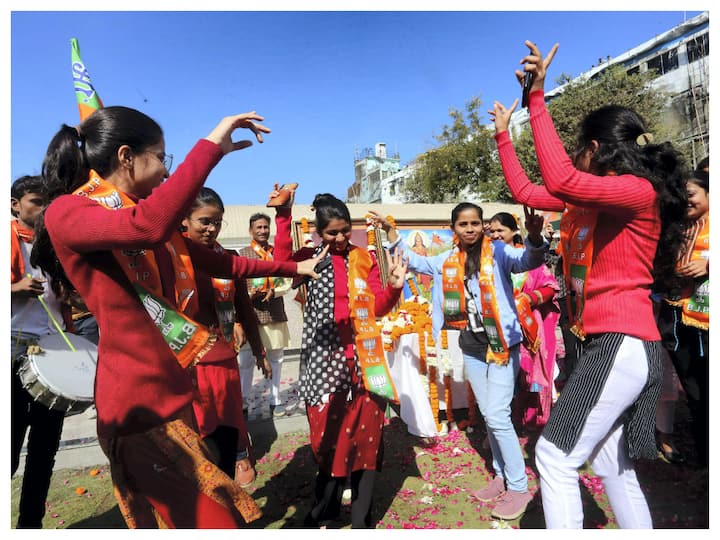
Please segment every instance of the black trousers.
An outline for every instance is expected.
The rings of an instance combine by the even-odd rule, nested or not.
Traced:
[[[216,458],[218,467],[230,477],[234,479],[236,466],[236,460],[238,449],[238,429],[230,426],[220,425],[215,431],[207,436],[203,439],[213,454]]]
[[[34,400],[27,391],[23,389],[21,380],[13,367],[11,375],[11,477],[19,468],[20,454],[25,436],[29,429],[27,448],[19,507],[18,528],[42,528],[42,520],[45,513],[45,504],[50,485],[56,455],[61,437],[64,420],[64,412],[52,410]]]
[[[333,477],[319,470],[315,485],[315,497],[312,509],[305,519],[304,525],[309,528],[318,527],[320,522],[337,518],[340,512],[342,492],[346,481],[346,477]],[[353,529],[361,529],[372,528],[371,523],[372,496],[376,470],[360,470],[351,472],[351,489],[352,493],[351,512],[351,525]]]
[[[680,308],[663,303],[660,310],[659,323],[663,344],[668,351],[686,396],[692,420],[692,432],[700,466],[708,466],[709,460],[709,331],[682,324]]]

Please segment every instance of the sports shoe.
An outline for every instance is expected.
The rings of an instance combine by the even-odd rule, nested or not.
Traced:
[[[270,405],[270,410],[273,416],[276,417],[281,417],[285,415],[286,414],[286,410],[284,406],[281,404],[277,404],[279,405]]]
[[[503,477],[496,476],[482,489],[471,492],[472,495],[479,500],[485,502],[491,501],[506,493],[504,481]]]
[[[236,461],[235,476],[234,481],[242,488],[246,488],[252,485],[256,477],[256,473],[248,458],[244,458]]]
[[[512,490],[508,490],[500,497],[499,501],[492,511],[490,516],[505,520],[512,520],[516,519],[524,514],[528,505],[533,500],[533,495],[529,492],[520,492]]]

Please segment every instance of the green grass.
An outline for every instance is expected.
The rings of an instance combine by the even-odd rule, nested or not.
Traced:
[[[482,449],[483,432],[452,432],[433,446],[423,445],[421,440],[408,434],[403,424],[396,417],[384,429],[384,464],[375,484],[373,514],[377,528],[544,528],[544,521],[538,493],[533,505],[520,519],[508,522],[494,520],[490,515],[490,505],[472,499],[470,492],[484,486],[490,478],[491,461],[489,451]],[[312,457],[306,431],[281,435],[275,440],[256,437],[255,448],[261,456],[257,464],[258,478],[249,491],[264,511],[263,518],[251,524],[251,528],[300,528],[311,503],[314,477],[317,469]],[[91,475],[92,468],[56,471],[52,480],[44,528],[125,528],[113,496],[109,470],[104,466],[97,468],[97,475]],[[659,528],[706,528],[708,524],[707,470],[701,471],[691,465],[675,466],[656,461],[638,463],[638,475],[649,502],[655,526]],[[588,468],[580,471],[586,528],[617,528],[602,487]],[[21,477],[17,476],[11,481],[12,524],[16,522]],[[525,454],[531,492],[536,492],[539,483],[533,465],[533,456]],[[328,528],[350,528],[349,506],[344,504],[340,519],[329,524]],[[522,439],[525,449],[532,449],[532,442]],[[686,454],[690,451],[679,441],[678,445]],[[86,489],[79,495],[76,488]]]

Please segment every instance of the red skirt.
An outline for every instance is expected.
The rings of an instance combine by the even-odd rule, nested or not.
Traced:
[[[382,430],[384,422],[385,400],[363,390],[348,402],[344,394],[336,393],[330,394],[330,401],[325,404],[306,407],[309,424],[311,448],[321,471],[336,477],[347,477],[352,471],[363,470],[380,470],[382,462]]]
[[[193,409],[197,424],[198,431],[203,438],[211,434],[221,425],[233,427],[239,429],[239,450],[247,446],[247,428],[242,412],[242,397],[238,363],[234,356],[224,361],[204,364],[199,362],[195,367],[195,379],[193,401]]]

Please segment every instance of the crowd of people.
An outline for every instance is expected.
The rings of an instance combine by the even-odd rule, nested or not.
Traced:
[[[270,385],[272,415],[286,414],[278,391],[284,353],[291,339],[283,297],[300,280],[305,288],[300,355],[299,395],[305,404],[312,451],[318,470],[305,527],[317,528],[340,515],[342,490],[350,486],[352,528],[372,528],[372,497],[383,462],[383,418],[393,392],[376,320],[397,306],[409,271],[431,286],[432,336],[437,343],[443,330],[456,329],[465,371],[486,431],[495,476],[471,496],[492,505],[492,516],[510,521],[522,515],[533,500],[518,432],[532,432],[542,505],[547,528],[581,528],[584,520],[577,470],[588,462],[602,481],[617,522],[622,528],[652,528],[652,518],[632,463],[638,458],[684,460],[672,441],[674,404],[680,383],[691,413],[693,438],[700,466],[709,466],[709,177],[707,160],[691,173],[671,143],[655,143],[643,119],[629,108],[609,104],[593,111],[580,121],[575,151],[569,156],[557,134],[544,100],[544,80],[558,47],[544,55],[528,41],[519,82],[532,75],[527,107],[542,183],[531,183],[516,154],[507,128],[517,100],[509,108],[496,101],[491,112],[502,170],[513,198],[525,206],[525,240],[517,217],[503,211],[487,219],[479,205],[460,201],[450,215],[453,249],[430,257],[416,238],[403,240],[393,220],[371,209],[368,220],[387,237],[386,250],[375,251],[352,243],[352,218],[346,204],[329,193],[316,194],[312,204],[317,242],[293,251],[292,211],[297,184],[276,185],[267,206],[275,209],[276,238],[270,243],[271,216],[260,212],[249,218],[250,245],[236,253],[218,244],[225,208],[220,195],[202,184],[223,157],[253,144],[232,139],[238,129],[249,129],[261,144],[269,130],[255,111],[226,117],[192,149],[173,173],[160,124],[137,110],[119,106],[100,108],[76,126],[63,125],[49,143],[40,175],[19,177],[11,187],[11,250],[12,474],[16,472],[26,434],[27,450],[17,528],[40,528],[65,413],[34,399],[21,376],[30,350],[49,334],[83,334],[98,346],[94,393],[99,442],[109,461],[115,496],[129,528],[239,528],[261,517],[261,509],[245,489],[255,480],[255,458],[246,423],[254,369],[260,369]],[[562,212],[559,245],[552,260],[548,253],[556,233],[541,216],[542,211]]]

